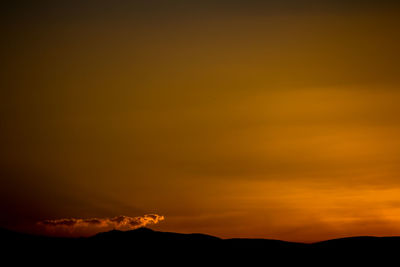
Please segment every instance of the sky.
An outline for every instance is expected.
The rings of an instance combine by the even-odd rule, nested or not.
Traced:
[[[152,229],[185,233],[200,232],[225,238],[236,237],[270,238],[306,242],[356,235],[400,236],[400,67],[399,5],[393,1],[296,1],[292,0],[204,1],[153,0],[141,1],[44,1],[40,0],[3,4],[0,13],[1,30],[0,53],[0,227],[32,232],[78,235],[113,228],[129,229],[149,224]]]

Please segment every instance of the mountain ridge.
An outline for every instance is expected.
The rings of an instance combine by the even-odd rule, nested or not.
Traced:
[[[327,259],[332,262],[341,263],[349,260],[359,263],[363,261],[368,262],[373,258],[380,259],[397,258],[400,247],[400,237],[385,237],[365,236],[340,238],[311,243],[301,243],[270,239],[232,238],[224,239],[208,235],[196,233],[189,234],[157,231],[147,228],[140,228],[128,231],[113,230],[88,237],[73,238],[41,236],[20,233],[0,228],[0,243],[5,249],[1,251],[5,255],[19,255],[13,258],[19,259],[20,255],[29,255],[29,259],[38,258],[42,261],[48,257],[59,259],[67,259],[74,262],[84,259],[89,262],[117,261],[123,263],[131,261],[149,261],[163,263],[167,262],[172,263],[180,262],[185,265],[193,260],[207,265],[210,261],[224,264],[229,263],[247,263],[252,262],[256,263],[266,261],[284,263],[310,263],[320,264]]]
[[[71,237],[34,234],[21,232],[0,227],[0,238],[2,239],[7,236],[12,237],[39,238],[58,239],[93,239],[106,236],[112,236],[117,235],[131,237],[142,237],[152,235],[157,235],[174,236],[207,238],[209,239],[229,241],[266,241],[287,243],[296,244],[312,245],[328,243],[361,240],[365,241],[392,240],[400,241],[400,236],[375,236],[371,235],[359,236],[351,236],[335,238],[313,242],[300,242],[269,238],[248,238],[244,237],[226,238],[222,238],[208,234],[198,233],[183,233],[164,231],[159,231],[146,227],[142,227],[131,230],[118,230],[114,229],[109,231],[100,232],[90,236]]]

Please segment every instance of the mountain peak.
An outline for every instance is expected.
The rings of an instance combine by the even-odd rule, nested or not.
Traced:
[[[155,232],[155,231],[149,228],[145,227],[141,227],[133,230],[130,231],[133,232],[148,233]]]

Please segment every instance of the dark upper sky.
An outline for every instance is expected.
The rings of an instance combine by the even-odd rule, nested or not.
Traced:
[[[165,215],[165,221],[155,226],[162,230],[185,232],[203,232],[224,237],[262,237],[307,241],[350,235],[400,235],[399,180],[400,141],[399,100],[399,5],[393,1],[28,1],[3,4],[1,11],[0,138],[0,226],[33,230],[36,221],[67,218],[98,218],[124,215],[133,217],[151,213]]]

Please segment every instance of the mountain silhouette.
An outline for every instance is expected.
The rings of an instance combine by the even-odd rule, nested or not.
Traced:
[[[147,262],[150,266],[154,265],[170,263],[190,266],[194,264],[236,264],[241,263],[247,265],[251,263],[290,263],[316,265],[334,263],[352,262],[356,263],[387,260],[398,256],[400,247],[400,237],[353,237],[330,240],[309,244],[267,239],[249,239],[243,238],[225,239],[203,234],[187,234],[155,231],[147,228],[140,228],[135,230],[127,231],[114,230],[97,234],[91,237],[71,238],[50,237],[26,234],[0,229],[1,251],[4,256],[11,257],[16,262],[27,260],[41,264],[58,262],[81,263],[86,262],[91,264],[109,262],[125,264],[131,262]]]

